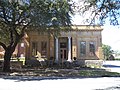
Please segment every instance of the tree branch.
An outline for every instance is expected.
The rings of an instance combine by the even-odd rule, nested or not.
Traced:
[[[18,24],[24,23],[22,22],[25,21],[26,17],[27,19],[30,15],[30,13],[26,16],[23,17],[24,19],[22,19],[23,14],[24,15],[25,12],[26,14],[26,11],[31,9],[32,8],[32,4],[31,4],[25,9],[23,9],[23,10],[20,14],[17,20],[15,21],[19,23]]]
[[[4,43],[0,42],[0,44],[4,49],[5,51],[6,49],[6,45]]]
[[[22,38],[25,34],[25,27],[26,29],[27,25],[28,27],[31,22],[27,23],[29,24],[24,25],[21,31],[20,37]]]
[[[2,10],[3,14],[3,17],[7,23],[8,25],[10,23],[8,19],[5,17],[9,17],[7,16],[6,15],[4,6],[3,8],[2,6],[3,10],[2,8],[3,12]]]
[[[4,19],[3,21],[4,17],[0,14],[0,18],[1,18],[0,22],[2,22],[6,24],[8,24]]]

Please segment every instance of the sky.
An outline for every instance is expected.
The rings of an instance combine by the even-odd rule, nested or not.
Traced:
[[[118,51],[120,51],[120,26],[114,26],[106,24],[103,26],[102,37],[102,43],[107,45],[111,46],[113,50]]]
[[[112,50],[116,51],[120,51],[120,26],[113,26],[109,24],[111,23],[107,22],[108,23],[101,27],[103,28],[102,35],[102,42],[103,44],[111,46]],[[76,16],[72,17],[73,21],[72,23],[78,25],[84,24],[82,23],[83,19],[80,15],[74,15]]]
[[[113,26],[109,24],[111,23],[107,21],[106,24],[103,24],[105,25],[101,27],[103,28],[102,35],[102,42],[103,44],[111,46],[112,50],[116,51],[120,51],[120,25],[118,26]],[[74,24],[81,25],[82,24],[83,26],[83,21],[86,16],[88,18],[89,17],[89,13],[86,13],[88,14],[84,17],[81,17],[81,16],[77,14],[74,16],[72,18],[73,21],[71,22]],[[73,0],[76,2],[83,1],[81,0]]]

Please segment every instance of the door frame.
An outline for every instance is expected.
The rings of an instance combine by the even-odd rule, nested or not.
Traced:
[[[60,61],[63,60],[67,60],[68,58],[68,38],[66,37],[60,37],[59,40],[59,57]],[[61,49],[62,51],[63,58],[61,58]],[[65,53],[64,49],[65,51],[66,49],[66,55]],[[61,45],[62,44],[64,45]],[[64,56],[65,55],[67,56]],[[65,59],[65,57],[66,57],[66,58]]]
[[[60,59],[63,60],[67,60],[67,48],[60,48]],[[61,57],[61,55],[62,55],[62,56]]]

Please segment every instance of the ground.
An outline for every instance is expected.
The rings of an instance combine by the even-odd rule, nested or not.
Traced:
[[[7,79],[3,78],[0,78],[1,85],[0,86],[0,90],[120,90],[120,78],[118,77],[107,77],[91,78],[71,78],[67,79],[57,78],[42,78],[34,77],[27,80],[23,80],[16,78],[12,79],[8,78]]]
[[[116,72],[120,73],[120,61],[114,61],[110,60],[112,61],[105,61],[103,64],[103,65],[105,68],[106,69],[110,70],[112,72]]]
[[[120,73],[114,73],[114,70],[116,67],[119,72],[120,70],[120,61],[106,61],[108,62],[104,62],[104,69],[100,69],[84,68],[66,69],[40,69],[42,70],[36,69],[37,70],[30,69],[29,72],[24,70],[24,72],[20,72],[5,73],[1,73],[0,78],[0,82],[1,82],[0,86],[0,90],[36,90],[49,90],[63,89],[72,90],[120,90]]]

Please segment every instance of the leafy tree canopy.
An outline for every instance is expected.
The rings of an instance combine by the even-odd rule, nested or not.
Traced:
[[[85,20],[88,22],[92,24],[94,24],[96,21],[100,23],[99,24],[103,25],[104,24],[106,19],[107,19],[109,20],[111,25],[119,25],[120,23],[120,18],[119,20],[120,16],[120,0],[79,0],[79,3],[76,7],[75,3],[74,5],[76,9],[80,14],[84,16],[89,14],[89,17]]]
[[[54,30],[61,30],[56,28],[58,28],[62,26],[67,26],[71,25],[71,14],[73,14],[73,12],[71,8],[70,1],[71,0],[0,0],[0,45],[4,48],[5,52],[4,57],[4,62],[3,71],[10,71],[10,59],[14,51],[16,46],[20,41],[20,40],[24,39],[25,34],[26,30],[31,30],[31,28],[33,28],[32,31],[33,30],[39,30],[43,32],[48,31],[50,27],[55,28]],[[59,31],[54,31],[57,32]],[[32,27],[36,27],[34,28]]]
[[[15,38],[19,36],[19,37],[23,37],[23,35],[27,26],[33,26],[41,28],[45,28],[43,29],[46,30],[46,28],[52,27],[56,27],[70,25],[71,23],[71,18],[70,14],[73,14],[72,10],[69,3],[69,0],[0,0],[0,41],[3,42],[8,45],[11,41],[12,40],[14,41]],[[10,34],[12,34],[12,38],[11,36]],[[11,30],[12,28],[12,32]],[[7,41],[9,42],[6,42]]]
[[[102,46],[104,57],[104,59],[108,59],[110,56],[110,54],[111,56],[114,52],[111,47],[111,46],[103,44]]]

